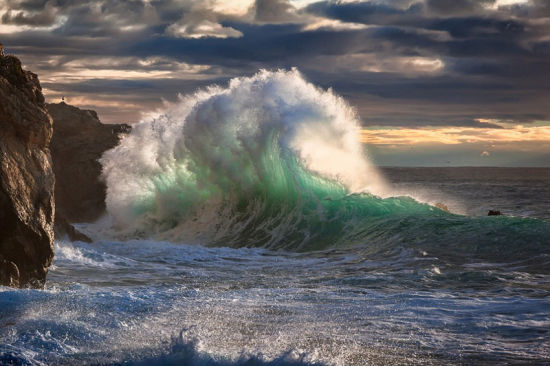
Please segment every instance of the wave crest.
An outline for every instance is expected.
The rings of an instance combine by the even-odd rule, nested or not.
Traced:
[[[150,237],[156,239],[216,246],[282,248],[294,251],[321,250],[335,246],[366,245],[369,251],[385,253],[401,246],[428,249],[440,256],[462,257],[464,253],[475,253],[481,257],[494,257],[495,253],[506,258],[518,259],[516,247],[521,244],[523,257],[527,258],[529,253],[547,252],[549,224],[535,220],[504,218],[490,220],[454,215],[407,197],[379,198],[389,192],[383,181],[367,159],[359,137],[359,123],[355,112],[342,98],[308,83],[296,69],[289,71],[262,71],[251,77],[233,79],[226,88],[212,87],[183,98],[163,112],[142,120],[117,147],[105,153],[102,162],[107,183],[107,207],[118,235]]]
[[[330,90],[322,90],[307,82],[297,70],[287,71],[261,71],[254,76],[232,79],[227,88],[213,87],[182,98],[178,103],[140,122],[118,147],[107,152],[101,160],[107,185],[107,207],[118,228],[129,233],[161,234],[165,237],[190,241],[201,239],[230,242],[248,237],[254,241],[275,242],[296,228],[294,224],[315,221],[322,223],[324,214],[322,200],[342,199],[351,192],[362,191],[382,194],[386,186],[378,172],[365,158],[364,148],[359,139],[360,126],[354,109]],[[306,240],[309,233],[303,233],[299,242]]]

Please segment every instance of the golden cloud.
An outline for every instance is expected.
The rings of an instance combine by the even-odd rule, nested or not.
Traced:
[[[550,142],[550,126],[529,126],[517,125],[510,128],[497,129],[493,128],[453,127],[435,128],[419,128],[367,129],[361,130],[361,142],[371,144],[378,145],[431,144],[435,143],[444,144],[485,143],[522,142]]]

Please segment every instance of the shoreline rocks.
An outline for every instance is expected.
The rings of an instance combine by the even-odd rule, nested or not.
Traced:
[[[51,151],[53,162],[53,167],[56,178],[55,190],[56,210],[60,222],[91,222],[97,220],[105,211],[106,186],[101,177],[102,167],[99,160],[104,152],[116,146],[122,136],[130,131],[130,126],[125,124],[102,124],[95,111],[80,109],[62,102],[55,104],[47,104],[47,108],[53,119],[53,135],[51,143]]]
[[[21,62],[15,56],[0,56],[0,239],[0,284],[15,287],[43,287],[49,267],[53,258],[54,222],[54,185],[55,181],[49,147],[52,134],[52,120],[46,108],[37,75],[22,69]]]

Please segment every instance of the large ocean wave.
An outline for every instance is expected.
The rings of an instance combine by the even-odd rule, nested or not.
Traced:
[[[262,71],[253,76],[233,79],[226,88],[212,87],[181,98],[179,102],[141,121],[117,148],[106,152],[102,160],[107,187],[107,208],[118,236],[143,237],[213,246],[248,246],[303,251],[360,245],[371,255],[387,253],[403,247],[426,248],[433,253],[455,259],[464,257],[464,252],[481,258],[522,260],[532,258],[534,253],[548,253],[550,223],[539,220],[501,217],[497,218],[477,218],[455,215],[407,197],[394,197],[375,167],[370,164],[364,145],[360,143],[360,125],[355,110],[330,90],[323,90],[305,81],[297,70],[272,72]],[[544,264],[550,260],[544,255]]]

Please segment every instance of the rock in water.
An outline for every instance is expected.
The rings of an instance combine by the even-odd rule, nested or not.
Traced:
[[[93,241],[87,236],[79,231],[71,224],[67,220],[63,215],[56,211],[55,220],[55,225],[54,230],[56,239],[62,237],[66,237],[72,241],[81,241],[89,243]]]
[[[54,121],[54,130],[51,145],[53,167],[56,177],[55,195],[56,195],[56,211],[69,222],[87,222],[97,220],[105,211],[105,205],[106,185],[100,178],[102,167],[98,160],[106,150],[113,148],[118,144],[121,134],[129,132],[130,126],[123,124],[105,124],[101,123],[95,111],[80,109],[62,102],[57,104],[48,104],[47,107]]]
[[[0,57],[0,239],[0,284],[17,287],[42,287],[45,282],[47,272],[53,258],[54,192],[54,176],[52,168],[49,145],[52,134],[52,120],[45,106],[40,84],[36,75],[22,69],[20,60],[12,56]]]
[[[450,212],[449,208],[445,204],[438,202],[435,204],[435,208],[436,207],[444,211],[449,212]]]

